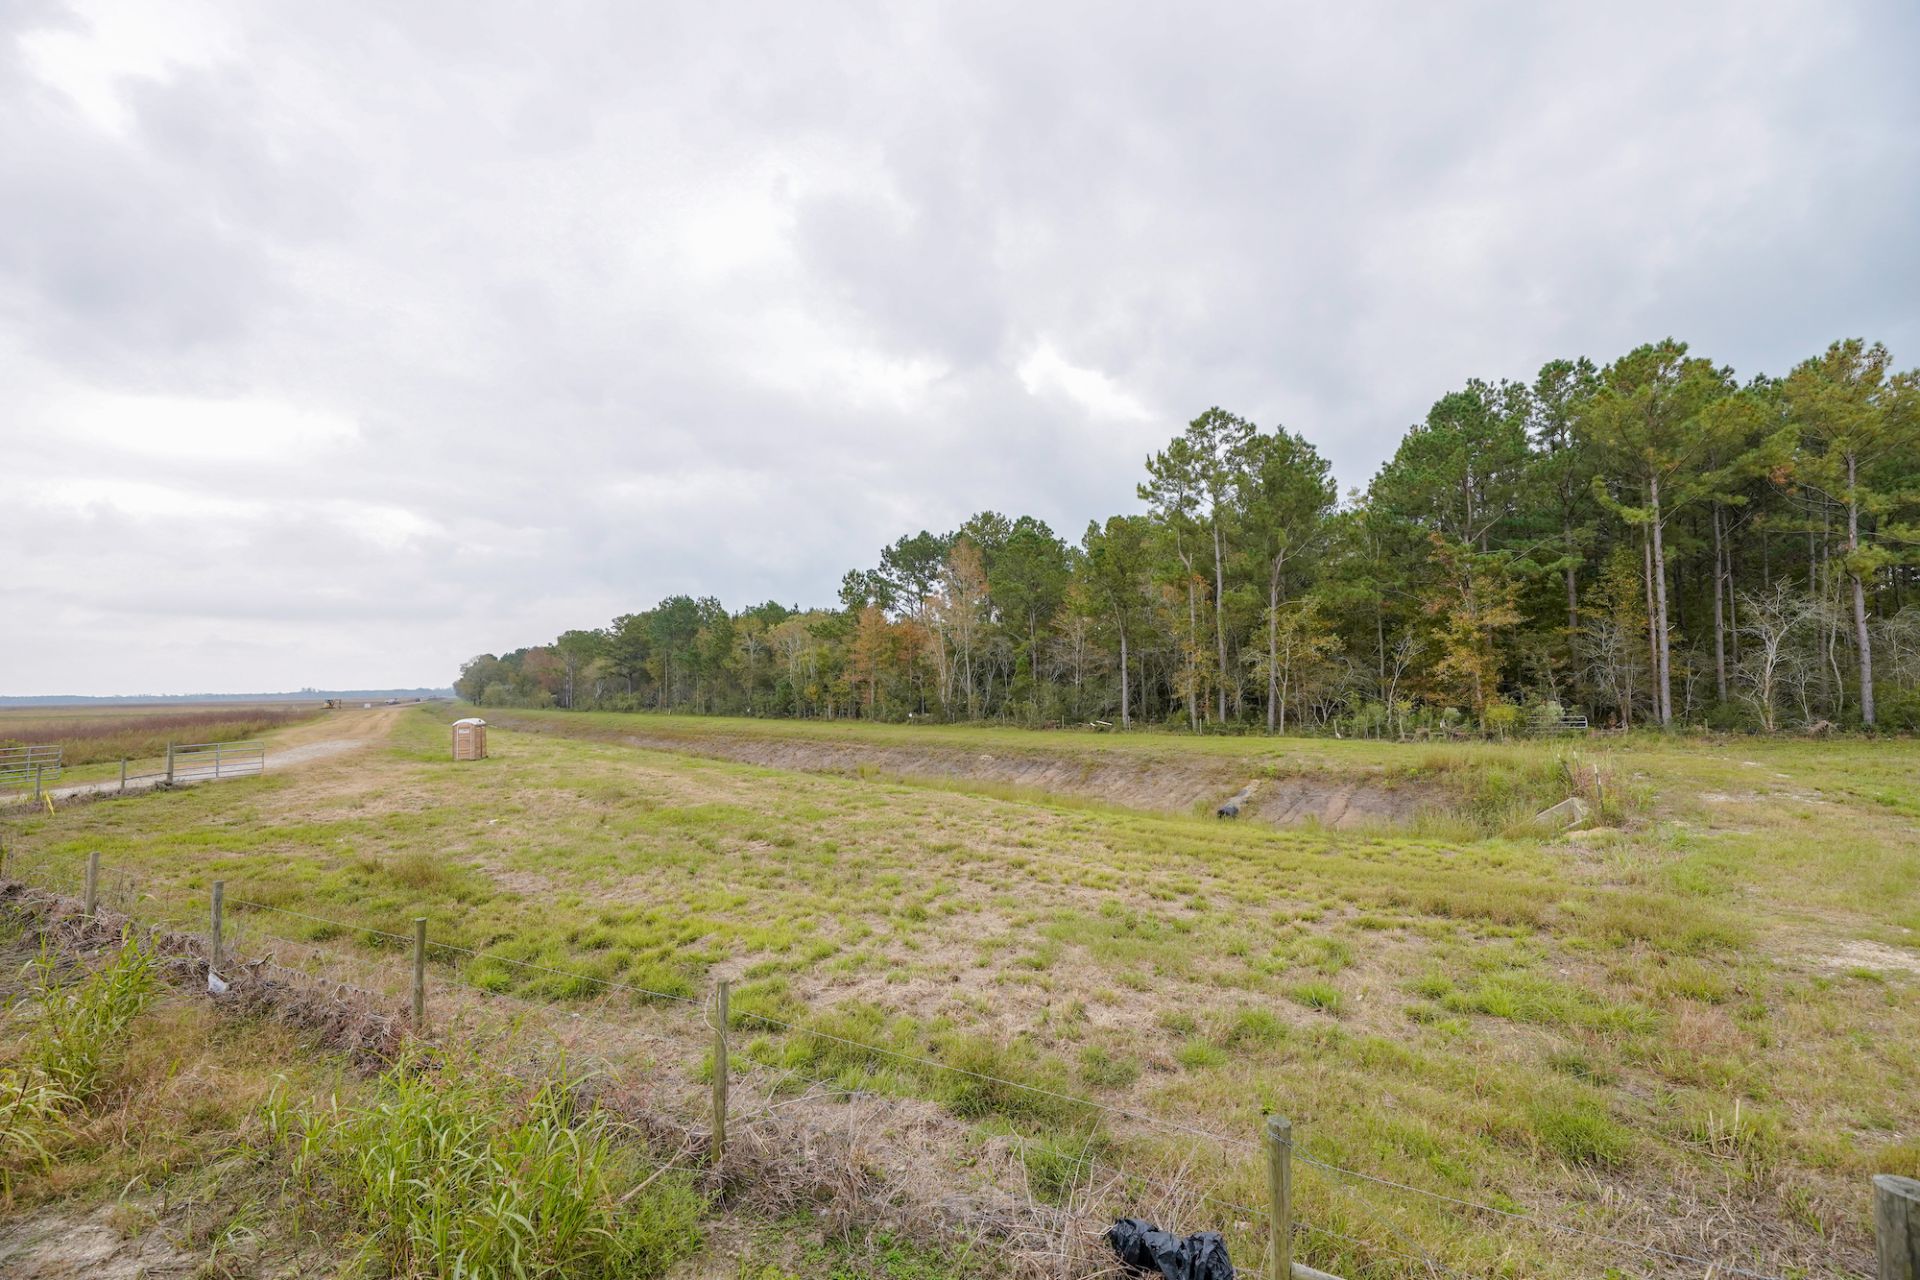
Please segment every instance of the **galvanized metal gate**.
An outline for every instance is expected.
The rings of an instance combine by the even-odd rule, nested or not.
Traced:
[[[52,782],[61,775],[63,764],[63,748],[56,743],[0,748],[0,788],[32,785],[37,797],[43,784]]]
[[[265,745],[257,741],[202,744],[170,744],[167,759],[166,779],[168,783],[196,781],[253,775],[264,773]]]

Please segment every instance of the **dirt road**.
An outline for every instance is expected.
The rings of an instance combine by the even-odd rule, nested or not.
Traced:
[[[409,706],[378,706],[371,709],[346,709],[327,713],[317,719],[262,737],[266,750],[264,766],[268,773],[278,773],[349,752],[368,748],[384,742]],[[79,796],[119,792],[119,779],[112,779],[47,788],[47,792],[56,802]],[[150,790],[164,785],[164,779],[149,776],[128,782],[127,792]],[[31,791],[0,796],[0,806],[32,802]],[[215,779],[182,779],[176,786],[195,785]]]

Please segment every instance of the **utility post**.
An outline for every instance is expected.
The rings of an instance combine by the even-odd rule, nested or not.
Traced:
[[[1268,1280],[1292,1280],[1293,1268],[1291,1249],[1292,1216],[1291,1165],[1292,1141],[1290,1120],[1280,1115],[1268,1116],[1265,1135],[1268,1158],[1268,1177],[1270,1198],[1269,1221]]]
[[[210,972],[217,972],[224,965],[223,946],[223,914],[224,880],[215,880],[212,885],[210,932]]]
[[[714,1028],[712,1161],[715,1168],[722,1167],[725,1152],[729,1078],[728,1045],[729,998],[730,982],[722,978],[717,985]]]
[[[1883,1174],[1873,1177],[1878,1280],[1920,1280],[1920,1180],[1894,1175]]]
[[[413,1029],[416,1035],[424,1033],[426,948],[427,917],[419,917],[414,920],[414,946],[411,1003],[411,1019]]]

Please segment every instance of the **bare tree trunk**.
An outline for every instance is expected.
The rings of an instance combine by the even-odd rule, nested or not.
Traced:
[[[1687,594],[1685,578],[1688,564],[1687,558],[1683,554],[1671,562],[1670,627],[1673,632],[1685,632],[1687,628],[1685,613]]]
[[[1653,578],[1652,541],[1650,529],[1643,533],[1643,560],[1650,667],[1650,683],[1657,686],[1659,669],[1659,644]],[[1659,721],[1659,702],[1657,690],[1650,690],[1653,705],[1651,717],[1655,722]]]
[[[1218,661],[1217,678],[1218,718],[1223,724],[1227,717],[1227,651],[1224,624],[1224,589],[1222,544],[1216,510],[1212,524],[1215,576],[1215,616]]]
[[[1658,612],[1657,647],[1659,661],[1658,680],[1658,700],[1662,727],[1670,727],[1672,719],[1670,655],[1665,564],[1658,482],[1657,476],[1650,478],[1649,492],[1651,501],[1653,566],[1655,573],[1655,589]]]
[[[1384,636],[1384,612],[1380,601],[1376,598],[1376,628],[1377,670],[1379,685],[1383,692],[1387,689],[1386,662]],[[1387,700],[1390,707],[1391,701],[1390,695]]]
[[[1852,586],[1852,601],[1860,675],[1862,720],[1865,727],[1874,727],[1876,718],[1871,649],[1867,624],[1864,581],[1851,565],[1859,549],[1857,477],[1857,459],[1850,452],[1847,456],[1848,491],[1848,534],[1849,570]]]
[[[1840,629],[1838,619],[1838,598],[1834,588],[1831,564],[1831,505],[1823,501],[1823,524],[1820,541],[1819,567],[1820,597],[1826,622],[1823,634],[1826,658],[1832,676],[1833,700],[1828,710],[1831,717],[1837,720],[1844,714],[1844,684],[1837,657],[1837,646]]]
[[[1123,729],[1130,727],[1129,681],[1128,672],[1128,640],[1124,621],[1120,628],[1120,688],[1122,725]]]
[[[1197,604],[1192,567],[1190,561],[1187,565],[1187,588],[1189,599],[1190,656],[1189,661],[1190,670],[1187,697],[1191,729],[1198,731],[1200,720],[1198,696],[1197,666],[1192,659],[1197,656],[1198,633],[1197,628]]]
[[[1724,622],[1723,541],[1722,514],[1720,504],[1715,502],[1711,512],[1713,580],[1713,601],[1716,686],[1718,701],[1724,705],[1728,699],[1728,689],[1725,626]]]
[[[1277,638],[1278,578],[1277,572],[1270,572],[1267,659],[1268,676],[1267,699],[1267,727],[1269,734],[1276,731],[1276,704],[1278,697]]]
[[[1564,581],[1567,604],[1567,615],[1570,640],[1573,633],[1577,632],[1579,626],[1578,599],[1575,567],[1570,562],[1564,569]],[[1570,557],[1573,538],[1571,516],[1567,515],[1563,517],[1563,535],[1567,553]]]
[[[1727,627],[1730,650],[1730,662],[1735,669],[1741,665],[1743,653],[1738,593],[1735,588],[1738,580],[1731,536],[1723,539],[1724,550],[1722,570],[1727,592]]]

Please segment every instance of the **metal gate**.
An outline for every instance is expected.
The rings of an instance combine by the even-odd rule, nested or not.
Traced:
[[[0,748],[0,787],[33,785],[37,794],[42,783],[57,780],[62,770],[63,747],[53,744]]]
[[[202,744],[169,745],[166,778],[169,783],[195,781],[252,775],[264,772],[265,746],[260,741]]]

